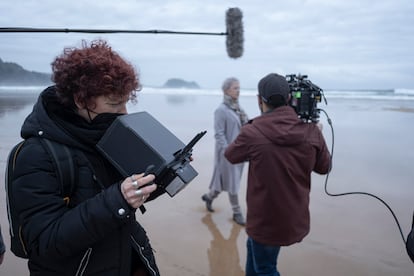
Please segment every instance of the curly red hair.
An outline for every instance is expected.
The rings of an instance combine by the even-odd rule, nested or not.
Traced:
[[[75,107],[74,98],[76,95],[78,101],[85,106],[89,106],[94,104],[94,98],[101,96],[113,96],[122,98],[129,96],[129,100],[136,100],[136,93],[141,87],[137,74],[133,66],[125,60],[108,45],[106,41],[100,39],[92,41],[89,46],[83,39],[81,48],[65,48],[62,54],[55,59],[52,63],[52,68],[53,74],[52,79],[56,85],[57,93],[62,103],[66,106]]]

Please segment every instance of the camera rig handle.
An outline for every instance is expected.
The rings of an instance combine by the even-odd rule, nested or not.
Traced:
[[[203,131],[199,133],[183,148],[175,153],[174,152],[175,160],[176,161],[182,161],[190,158],[194,146],[207,132],[208,131]]]

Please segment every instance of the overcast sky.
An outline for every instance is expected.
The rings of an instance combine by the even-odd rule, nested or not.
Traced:
[[[0,27],[76,28],[189,31],[198,32],[226,32],[225,14],[228,7],[239,7],[243,13],[244,37],[244,55],[237,59],[229,58],[226,51],[225,36],[152,34],[116,34],[104,35],[67,33],[0,33],[0,58],[7,62],[15,62],[30,70],[50,73],[50,63],[67,46],[79,46],[81,39],[91,40],[98,38],[105,38],[114,49],[136,66],[144,85],[161,86],[167,79],[175,77],[196,82],[205,88],[219,88],[226,77],[234,76],[240,79],[242,88],[255,88],[259,79],[271,71],[281,74],[307,74],[312,82],[325,89],[365,89],[414,88],[414,0],[293,0],[279,1],[251,0],[237,1],[209,0],[205,1],[185,0],[180,1],[142,0],[57,1],[53,0],[1,0],[0,5]]]

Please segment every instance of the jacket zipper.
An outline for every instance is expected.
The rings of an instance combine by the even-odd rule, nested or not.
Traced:
[[[76,276],[82,276],[84,273],[89,262],[90,257],[92,252],[92,248],[88,248],[83,257],[82,258],[77,271],[75,275]]]
[[[138,252],[147,265],[147,266],[151,271],[153,275],[157,275],[156,271],[152,268],[149,261],[145,256],[142,251],[142,249],[138,242],[136,241],[132,235],[131,234],[131,238],[133,242],[137,245],[139,252]]]

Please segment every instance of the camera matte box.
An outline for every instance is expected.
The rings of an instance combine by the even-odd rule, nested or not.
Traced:
[[[161,186],[171,197],[180,191],[192,180],[199,174],[194,169],[189,163],[190,160],[177,160],[176,156],[186,145],[181,141],[158,121],[147,112],[138,112],[119,116],[112,124],[97,144],[97,147],[103,154],[118,170],[124,177],[148,171],[156,176],[154,181],[159,187]]]

